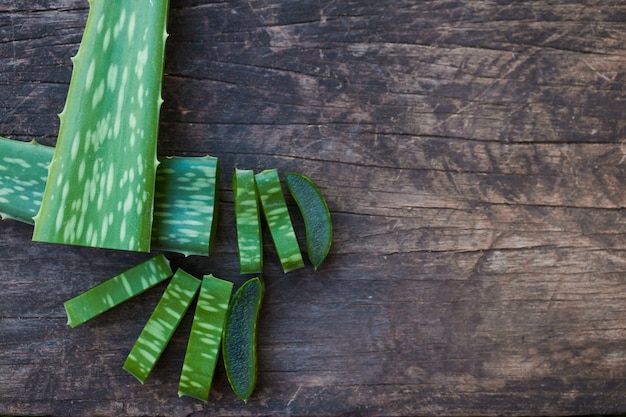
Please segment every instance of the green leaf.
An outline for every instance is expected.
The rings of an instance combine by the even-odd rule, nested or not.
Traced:
[[[143,383],[151,371],[164,350],[194,298],[202,282],[184,271],[179,269],[174,275],[160,300],[124,363],[123,368]]]
[[[188,396],[202,400],[207,401],[220,349],[223,329],[233,285],[231,282],[218,279],[212,275],[204,276],[198,299],[193,322],[180,379],[178,394],[182,396]]]
[[[223,359],[228,379],[232,389],[238,397],[245,401],[250,397],[256,385],[257,363],[257,342],[256,338],[258,319],[264,292],[264,284],[260,278],[256,277],[245,282],[235,293],[229,305],[222,343]]]
[[[34,240],[40,241],[148,252],[150,248],[153,199],[157,162],[156,151],[161,94],[168,0],[91,0],[89,14],[80,47],[76,56],[65,107],[60,115],[61,123],[56,148],[49,170],[49,174],[40,211],[35,218]]]
[[[256,188],[254,174],[252,170],[244,170],[236,169],[233,178],[233,185],[238,253],[240,269],[240,274],[262,273],[263,263],[262,238],[258,193]]]
[[[215,236],[217,222],[219,181],[219,166],[217,158],[208,157],[176,157],[163,159],[157,170],[154,216],[152,239],[154,248],[187,254],[208,255]],[[52,158],[54,148],[33,143],[0,138],[0,155],[6,155],[0,158],[0,213],[6,218],[11,218],[33,225],[32,217],[39,211],[47,177],[47,166]]]
[[[154,247],[162,250],[182,252],[186,255],[202,255],[207,256],[210,252],[216,231],[219,195],[219,167],[217,158],[207,156],[205,157],[170,157],[162,160],[157,172],[157,183],[155,195],[155,208],[152,240]]]
[[[277,170],[272,169],[256,174],[255,179],[265,217],[274,243],[283,268],[284,272],[288,272],[295,269],[302,268],[304,264],[296,236],[285,200]]]
[[[24,142],[7,139],[0,137],[0,184],[0,216],[5,219],[12,219],[27,223],[33,224],[33,217],[38,213],[45,186],[48,171],[47,166],[52,158],[53,148],[47,147],[34,142]]]
[[[75,327],[141,293],[172,276],[172,271],[168,261],[163,255],[159,254],[120,274],[103,282],[72,299],[65,302],[64,306],[68,317],[68,325]]]

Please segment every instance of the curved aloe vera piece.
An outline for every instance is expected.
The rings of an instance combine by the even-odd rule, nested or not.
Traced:
[[[207,256],[210,252],[217,224],[217,219],[219,195],[219,167],[217,158],[207,156],[205,157],[174,157],[162,159],[157,171],[155,198],[155,206],[152,241],[154,247],[162,250],[182,252],[186,255],[202,255]]]
[[[159,254],[120,274],[103,282],[72,299],[63,303],[68,317],[68,325],[75,327],[100,314],[143,292],[168,278],[172,276],[172,272],[169,262],[163,255]]]
[[[326,202],[318,187],[314,184],[312,180],[300,173],[290,172],[285,175],[285,182],[301,213],[305,224],[306,236],[306,245],[309,259],[316,270],[320,266],[328,254],[332,243],[332,222],[329,210]]]
[[[246,402],[254,390],[256,382],[257,368],[257,343],[256,336],[258,319],[264,292],[264,284],[260,277],[256,277],[247,281],[237,290],[229,304],[222,342],[223,359],[228,379],[232,389],[239,398]]]
[[[283,269],[285,273],[305,266],[293,226],[285,200],[277,170],[271,168],[255,175],[255,179],[265,217]]]
[[[162,101],[161,94],[168,0],[91,0],[88,18],[78,53],[73,59],[74,67],[65,106],[60,116],[60,129],[41,208],[35,219],[34,240],[40,241],[148,252],[150,247],[153,200],[157,162],[156,151],[159,114]]]
[[[233,178],[233,186],[235,210],[237,240],[238,246],[238,254],[240,269],[240,273],[244,274],[253,273],[261,273],[263,268],[262,237],[259,206],[258,197],[258,193],[256,188],[254,174],[252,170],[246,170],[236,169]]]
[[[33,223],[33,218],[39,210],[48,172],[47,167],[52,157],[54,149],[34,142],[24,142],[2,138],[0,136],[0,217],[7,219],[12,219],[31,224]]]
[[[211,157],[177,157],[170,159],[163,159],[157,170],[154,217],[152,240],[155,247],[166,250],[188,254],[207,255],[215,235],[219,184],[219,174],[218,161]],[[47,178],[47,166],[52,159],[54,148],[31,142],[23,142],[0,137],[0,176],[0,215],[30,224],[34,223],[32,218],[39,210]]]
[[[124,363],[123,368],[134,376],[142,383],[144,382],[158,360],[193,300],[202,282],[179,268],[174,275],[160,300]]]
[[[179,396],[189,396],[200,400],[207,401],[220,350],[222,333],[233,285],[231,282],[218,279],[212,275],[204,276],[202,283],[196,307],[181,375],[178,392]]]

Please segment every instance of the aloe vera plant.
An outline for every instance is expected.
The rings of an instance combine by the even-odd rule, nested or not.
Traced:
[[[60,115],[60,128],[41,207],[35,218],[33,240],[138,251],[150,251],[153,199],[157,161],[156,150],[161,94],[168,0],[91,0],[87,22],[77,55],[73,59],[74,67],[65,106]]]
[[[175,157],[163,159],[158,168],[156,183],[153,241],[155,246],[184,253],[207,254],[215,232],[218,194],[219,165],[215,157]],[[232,284],[207,275],[203,281],[179,386],[179,395],[186,395],[206,401],[219,348],[220,322],[224,319]],[[53,148],[30,142],[21,142],[0,138],[0,176],[0,212],[3,216],[32,224],[32,215],[37,212],[46,182],[46,167],[53,155]],[[125,363],[123,367],[143,382],[150,372],[197,291],[200,281],[179,269]],[[150,259],[66,302],[65,306],[69,325],[74,327],[163,281],[172,274],[169,264],[162,254]],[[248,199],[254,199],[253,235],[260,237],[256,188],[265,202],[263,206],[270,230],[282,249],[278,251],[286,271],[303,265],[276,170],[268,170],[254,176],[252,171],[237,170],[233,179],[235,194],[245,190]],[[254,386],[254,351],[245,350],[254,345],[246,342],[244,350],[249,354],[244,358],[233,359],[233,337],[229,337],[228,367],[231,379],[235,369],[244,373],[246,384],[237,383],[232,387],[241,398],[247,399]],[[251,313],[255,306],[254,322],[258,314],[259,300],[242,302],[239,295],[232,300]],[[241,328],[240,337],[253,339],[254,328],[248,325],[245,331]],[[236,217],[252,207],[249,203],[236,205]],[[239,251],[243,261],[258,263],[259,259],[246,259],[252,256],[245,251]],[[233,334],[233,319],[226,334]],[[245,200],[243,196],[235,197],[241,203]],[[299,198],[300,205],[309,200]],[[242,230],[238,221],[238,234]]]
[[[56,148],[0,138],[0,216],[34,224],[33,240],[146,252],[153,248],[197,255],[208,255],[215,235],[219,184],[219,164],[215,157],[174,157],[158,160],[156,153],[167,14],[169,0],[90,0],[90,11],[79,51],[73,59],[74,68],[65,107],[60,115],[61,124]],[[201,281],[178,269],[124,363],[124,368],[143,384],[200,288],[200,292],[179,385],[179,393],[206,401],[221,345],[223,349],[227,376],[236,394],[246,402],[256,384],[256,328],[264,287],[260,278],[251,279],[241,286],[229,305],[232,283],[208,275]],[[262,268],[262,248],[258,202],[259,194],[267,222],[285,272],[304,266],[276,170],[267,170],[255,176],[252,171],[238,170],[234,182],[241,273],[260,273]],[[167,259],[159,254],[64,303],[70,327],[74,327],[162,282],[173,274]],[[294,195],[300,206],[311,191]],[[321,246],[325,258],[331,235],[324,235],[327,246]],[[318,256],[312,260],[316,268],[324,257]]]

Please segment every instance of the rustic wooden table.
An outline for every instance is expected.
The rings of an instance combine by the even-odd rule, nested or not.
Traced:
[[[32,227],[12,221],[0,221],[0,414],[79,416],[199,415],[564,415],[626,412],[626,194],[623,190],[626,162],[626,5],[623,0],[389,0],[322,1],[256,0],[239,1],[171,0],[159,149],[160,155],[215,155],[222,163],[221,219],[215,251],[210,258],[169,256],[174,264],[198,276],[211,273],[239,284],[230,178],[233,168],[295,170],[314,178],[327,198],[335,225],[334,245],[327,261],[316,273],[311,267],[283,275],[270,243],[266,247],[266,297],[259,330],[259,380],[256,392],[246,405],[230,392],[221,364],[207,404],[175,394],[191,318],[186,320],[143,387],[121,365],[165,286],[160,286],[76,329],[67,327],[63,301],[146,258],[145,254],[31,243]],[[88,0],[2,0],[0,7],[0,136],[53,144],[71,73],[70,57],[76,53],[88,11]]]

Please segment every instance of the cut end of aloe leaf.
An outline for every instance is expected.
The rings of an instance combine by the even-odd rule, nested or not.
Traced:
[[[123,368],[123,369],[133,376],[135,379],[143,385],[145,382],[146,378],[143,373],[143,372],[140,373],[134,368],[125,364],[124,363]]]
[[[208,401],[208,397],[206,398],[203,396],[198,396],[185,392],[181,392],[179,389],[178,394],[178,398],[187,397],[193,398],[200,401],[206,402]]]

